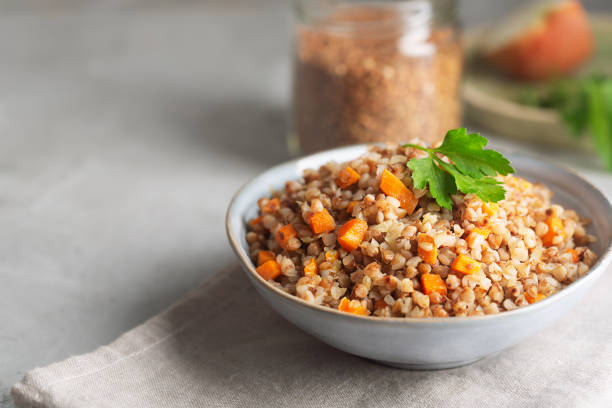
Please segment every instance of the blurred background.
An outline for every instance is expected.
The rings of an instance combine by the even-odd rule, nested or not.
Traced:
[[[234,259],[224,233],[224,212],[233,193],[255,174],[290,157],[287,136],[295,133],[296,121],[290,119],[292,108],[292,72],[297,24],[288,0],[156,0],[54,1],[4,0],[0,5],[0,315],[0,406],[12,406],[8,390],[28,369],[96,348],[155,314]],[[495,67],[479,49],[480,27],[503,18],[525,1],[459,0],[456,16],[466,38],[466,69],[464,77],[472,93],[456,99],[464,110],[470,130],[479,130],[490,139],[493,146],[539,154],[575,168],[595,182],[612,185],[600,148],[592,148],[602,130],[582,123],[583,140],[575,141],[565,134],[557,144],[556,135],[571,130],[562,117],[571,102],[583,97],[580,89],[601,85],[604,100],[609,89],[591,77],[591,59],[606,67],[605,55],[598,61],[598,48],[576,64],[576,82],[567,85],[578,94],[554,94],[561,76],[526,82],[504,71],[504,62]],[[586,0],[581,2],[604,35],[611,28],[612,4],[609,0]],[[513,39],[509,34],[496,44],[483,45],[489,52]],[[527,106],[531,113],[513,110],[517,104]],[[517,121],[516,116],[534,120],[536,124]],[[526,138],[512,134],[518,127]]]

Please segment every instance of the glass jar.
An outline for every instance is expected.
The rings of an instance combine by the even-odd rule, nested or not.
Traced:
[[[443,138],[447,130],[458,127],[461,121],[461,112],[459,92],[463,55],[456,9],[456,0],[363,1],[341,0],[294,0],[297,21],[295,29],[292,130],[289,140],[290,149],[294,152],[311,152],[341,145],[368,142],[402,142],[417,138],[427,143],[433,143]]]

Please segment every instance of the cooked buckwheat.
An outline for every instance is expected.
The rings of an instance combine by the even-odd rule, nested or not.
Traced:
[[[493,314],[526,306],[552,295],[588,272],[598,256],[586,246],[595,239],[585,231],[588,222],[573,211],[551,204],[552,192],[544,186],[514,176],[498,177],[505,184],[506,199],[497,203],[485,203],[473,194],[457,194],[452,197],[454,205],[452,211],[440,207],[426,190],[413,189],[411,170],[405,166],[407,161],[423,154],[417,150],[390,145],[373,147],[363,155],[347,163],[328,163],[315,170],[306,170],[302,179],[287,182],[284,190],[274,192],[272,197],[259,200],[260,216],[250,221],[246,238],[255,264],[260,251],[271,251],[276,257],[257,267],[259,271],[273,285],[308,302],[342,310],[346,312],[384,317],[439,317]],[[388,170],[411,191],[418,203],[413,211],[400,199],[386,195],[381,191],[380,181],[383,170]],[[348,166],[360,176],[341,188],[337,184],[338,173]]]

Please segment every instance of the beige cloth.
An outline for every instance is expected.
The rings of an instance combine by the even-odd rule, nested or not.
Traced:
[[[259,297],[237,265],[223,271],[166,311],[119,337],[116,341],[93,352],[29,372],[13,389],[14,400],[19,407],[275,407],[293,406],[314,407],[378,406],[437,407],[612,407],[612,299],[608,293],[612,278],[609,272],[594,289],[592,295],[555,326],[513,348],[467,367],[433,372],[405,371],[382,366],[336,350],[320,342],[283,320]]]

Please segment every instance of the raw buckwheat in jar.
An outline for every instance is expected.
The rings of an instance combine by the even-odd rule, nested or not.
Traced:
[[[296,30],[294,64],[294,111],[290,146],[293,151],[311,152],[345,144],[379,141],[403,141],[418,137],[430,144],[442,139],[447,129],[456,128],[461,120],[459,89],[463,57],[456,19],[456,0],[406,1],[385,2],[370,1],[295,0],[298,23]]]

